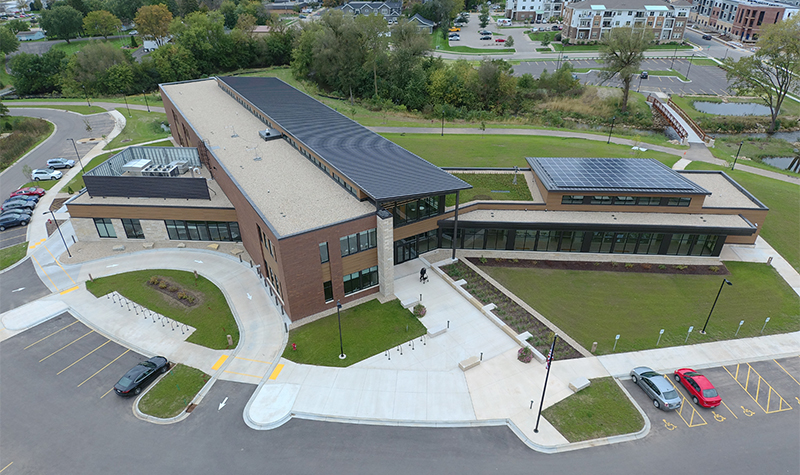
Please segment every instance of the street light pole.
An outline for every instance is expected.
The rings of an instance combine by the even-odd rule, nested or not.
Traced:
[[[612,118],[612,122],[608,138],[607,143],[608,144],[610,144],[610,139],[613,132],[613,128],[615,123],[616,116],[613,116]]]
[[[688,81],[689,77],[689,71],[690,71],[694,56],[694,53],[693,53],[689,63],[689,67],[687,69],[686,78]]]
[[[147,108],[147,112],[150,113],[149,104],[147,100],[146,94],[145,90],[142,90],[143,94],[146,104]]]
[[[743,141],[741,141],[737,151],[737,153],[731,168],[731,170],[734,170],[736,163],[738,159],[739,154],[743,144]]]
[[[85,171],[82,164],[81,158],[74,140],[75,139],[69,138],[65,140],[72,141],[80,166],[81,166],[82,174],[85,174]]]
[[[60,235],[63,243],[67,252],[69,257],[71,258],[71,254],[67,245],[64,237],[61,231],[57,221],[54,214],[52,210],[49,210],[50,213]],[[48,213],[46,212],[42,214],[46,215]]]
[[[88,95],[86,91],[85,86],[82,86],[85,96],[85,97],[87,101],[87,104],[90,108],[91,106],[90,102],[88,96]]]
[[[443,108],[442,110],[442,114],[441,131],[441,136],[443,136],[444,124],[445,116],[445,112]]]
[[[127,101],[127,97],[123,92],[123,96],[125,101],[126,107],[128,111],[129,115],[129,117],[132,117],[129,106]]]
[[[703,328],[700,332],[702,334],[706,334],[706,328],[709,321],[712,313],[719,297],[722,289],[725,284],[729,285],[733,285],[732,284],[729,280],[725,279],[723,279],[723,281],[720,286],[718,293],[712,306],[706,321]]]
[[[342,306],[339,300],[337,300],[337,315],[339,331],[340,341],[340,352],[339,359],[343,359],[342,360],[346,358],[346,356],[343,351],[342,335],[341,328],[340,310]]]
[[[670,69],[673,69],[675,59],[677,54],[677,50],[680,43],[678,42],[676,42],[676,44],[673,57],[671,64]]]

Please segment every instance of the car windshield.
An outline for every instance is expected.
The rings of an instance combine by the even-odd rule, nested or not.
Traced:
[[[688,377],[701,376],[701,374],[696,372],[687,372],[683,374]]]
[[[642,376],[652,378],[660,375],[659,373],[652,371],[647,371],[642,373]]]
[[[155,368],[156,366],[156,364],[150,361],[146,361],[139,364],[141,365],[150,368]]]
[[[713,389],[706,389],[704,390],[703,391],[703,396],[706,398],[713,398],[718,396],[717,390]]]
[[[674,390],[668,390],[670,391],[665,391],[663,395],[665,399],[670,400],[670,399],[674,399],[678,397],[678,393]]]

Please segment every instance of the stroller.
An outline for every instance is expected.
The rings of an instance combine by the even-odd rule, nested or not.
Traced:
[[[422,267],[420,271],[420,282],[425,283],[427,283],[428,279],[426,268]]]

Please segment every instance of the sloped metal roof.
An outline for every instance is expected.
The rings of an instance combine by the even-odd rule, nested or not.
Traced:
[[[453,176],[414,154],[362,126],[338,112],[276,78],[236,77],[219,77],[220,80],[236,91],[271,120],[283,129],[295,140],[306,146],[373,199],[382,202],[420,196],[452,193],[459,190],[472,188],[469,184]]]

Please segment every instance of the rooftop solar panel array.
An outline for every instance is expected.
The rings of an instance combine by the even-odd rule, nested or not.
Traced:
[[[276,78],[221,77],[220,80],[239,93],[295,139],[305,145],[376,201],[387,201],[416,196],[452,193],[458,190],[472,188],[468,184],[346,117],[334,110]]]
[[[591,191],[650,192],[692,194],[709,194],[711,193],[654,159],[598,158],[527,158],[528,163],[548,190],[553,191]]]

